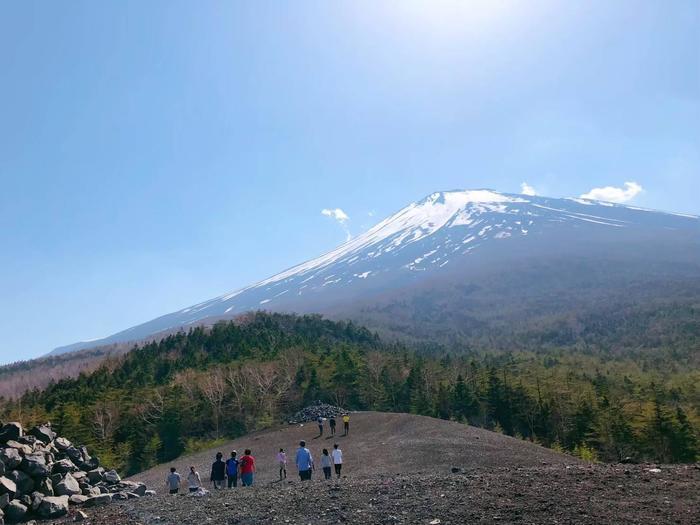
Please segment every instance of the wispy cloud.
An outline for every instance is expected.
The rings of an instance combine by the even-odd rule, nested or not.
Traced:
[[[536,189],[528,184],[528,183],[525,182],[521,183],[521,193],[525,195],[532,196],[536,196],[537,194]]]
[[[347,222],[350,218],[342,209],[338,208],[333,209],[325,208],[321,211],[322,215],[323,215],[331,218],[338,222],[338,223],[346,234],[346,241],[352,238],[348,227]]]
[[[619,203],[624,203],[634,199],[637,195],[643,191],[642,186],[636,182],[625,182],[623,187],[617,187],[609,186],[591,189],[590,191],[582,195],[581,198],[605,201]]]

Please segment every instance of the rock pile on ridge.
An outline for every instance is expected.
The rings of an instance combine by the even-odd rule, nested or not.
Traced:
[[[306,407],[294,414],[289,420],[289,424],[296,424],[306,422],[316,421],[319,416],[325,418],[338,417],[348,412],[343,408],[318,401],[314,404]]]
[[[116,471],[102,468],[97,457],[91,457],[85,446],[74,446],[69,440],[57,436],[49,425],[37,426],[26,432],[20,423],[13,422],[0,426],[0,523],[18,523],[34,518],[58,518],[68,513],[70,505],[92,506],[105,504],[113,500],[136,498],[153,494],[144,484],[122,480]]]

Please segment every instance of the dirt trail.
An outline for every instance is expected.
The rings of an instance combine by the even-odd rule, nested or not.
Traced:
[[[547,464],[578,464],[576,459],[521,440],[454,422],[407,414],[371,412],[351,413],[350,432],[347,437],[342,436],[342,421],[335,438],[330,438],[327,423],[322,437],[318,438],[317,424],[289,425],[255,433],[225,444],[220,447],[177,459],[172,464],[164,464],[132,477],[158,489],[162,487],[170,466],[175,466],[182,473],[186,473],[190,465],[195,465],[204,480],[208,480],[211,466],[217,451],[221,451],[226,458],[234,448],[241,455],[245,448],[250,448],[257,461],[257,483],[266,483],[278,479],[278,470],[275,458],[280,446],[287,450],[289,458],[288,474],[295,477],[294,454],[300,440],[305,439],[317,464],[322,448],[331,450],[334,443],[338,443],[344,454],[344,473],[357,477],[384,475],[425,473],[449,473],[452,467],[471,469],[482,467],[529,467]]]

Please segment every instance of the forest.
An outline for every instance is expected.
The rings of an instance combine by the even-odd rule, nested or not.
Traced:
[[[651,368],[628,356],[593,354],[549,347],[546,351],[492,351],[434,345],[427,347],[380,339],[378,335],[352,322],[334,322],[315,315],[300,316],[256,312],[232,322],[221,322],[209,328],[198,327],[135,348],[127,354],[110,357],[96,370],[28,392],[16,399],[0,399],[1,419],[21,421],[25,426],[50,421],[60,434],[91,447],[104,463],[131,474],[221,441],[279,423],[300,408],[320,400],[350,409],[406,412],[456,420],[531,441],[592,461],[619,462],[695,462],[698,457],[698,433],[700,418],[700,373],[693,367],[672,366]]]

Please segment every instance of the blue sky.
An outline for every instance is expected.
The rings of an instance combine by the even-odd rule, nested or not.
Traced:
[[[62,344],[103,336],[247,284],[330,249],[350,234],[357,234],[383,216],[436,190],[486,187],[517,193],[523,181],[549,196],[577,196],[596,188],[639,184],[624,195],[637,205],[700,214],[700,10],[698,2],[427,1],[205,2],[35,2],[3,1],[0,23],[0,362],[31,358]],[[333,215],[338,207],[349,217],[341,226]]]

